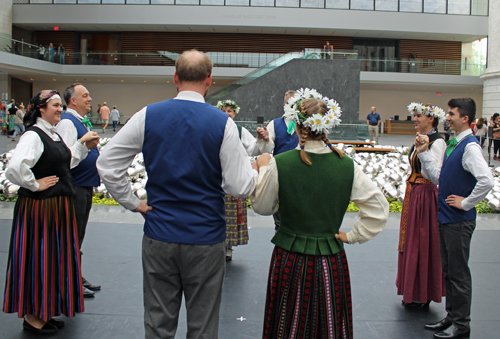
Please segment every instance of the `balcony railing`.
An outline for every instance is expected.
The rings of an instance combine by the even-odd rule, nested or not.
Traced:
[[[471,15],[488,16],[489,0],[14,0],[14,4],[97,4],[156,5],[190,5],[223,6],[278,7],[333,9],[361,10],[404,12],[430,13],[445,14]]]
[[[219,52],[206,52],[216,67],[250,68],[255,69],[245,77],[252,79],[295,58],[310,59],[329,59],[360,60],[360,71],[377,72],[417,73],[432,74],[463,75],[478,76],[485,72],[485,64],[462,63],[456,60],[434,60],[426,59],[390,58],[380,59],[359,57],[356,50],[335,50],[331,52],[325,52],[320,49],[305,49],[304,51],[285,54],[269,53],[241,53]],[[83,53],[64,53],[64,58],[58,54],[56,46],[52,52],[46,47],[42,47],[22,41],[0,36],[0,45],[4,47],[4,51],[10,53],[54,63],[58,63],[70,65],[141,66],[174,66],[179,54],[166,51],[135,53],[137,52],[124,53],[105,51],[90,51]]]

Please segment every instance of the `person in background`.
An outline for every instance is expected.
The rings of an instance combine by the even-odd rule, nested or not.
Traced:
[[[486,122],[484,118],[479,118],[477,122],[474,127],[474,131],[473,129],[474,134],[480,143],[482,149],[484,147],[484,143],[486,138],[487,138],[488,128]]]
[[[101,107],[100,106],[99,113],[101,117],[102,129],[103,133],[105,133],[105,130],[108,125],[110,112],[109,107],[108,109],[107,104],[105,101]]]
[[[24,133],[25,129],[23,122],[24,116],[25,115],[24,110],[24,106],[22,105],[20,105],[15,115],[15,131],[12,137],[12,141],[16,141],[16,137],[18,132],[20,132],[20,134]]]
[[[330,44],[328,40],[326,43],[326,45],[324,45],[324,59],[332,59],[333,57],[333,53],[332,55],[333,50],[333,46],[331,45]]]
[[[46,52],[46,50],[44,46],[40,43],[37,51],[38,53],[38,59],[40,60],[44,60]]]
[[[248,244],[249,237],[247,223],[247,198],[237,198],[230,195],[226,194],[225,199],[226,234],[226,261],[231,261],[232,259],[233,246],[244,245]],[[239,138],[245,148],[248,156],[255,156],[260,154],[258,142],[247,129],[237,124]],[[218,101],[216,107],[220,109],[228,115],[234,120],[235,116],[239,113],[240,107],[232,100],[226,100],[222,101]]]
[[[116,128],[118,124],[120,118],[120,114],[118,110],[116,104],[115,106],[114,104],[113,109],[110,114],[110,117],[112,121],[113,125],[113,131],[116,131]]]
[[[65,49],[62,43],[61,42],[58,48],[58,53],[57,51],[59,58],[59,63],[61,64],[65,64]]]
[[[27,130],[19,141],[10,161],[5,176],[12,182],[20,186],[18,199],[15,204],[9,250],[3,306],[3,313],[17,313],[19,318],[24,317],[23,329],[41,334],[52,334],[65,325],[63,321],[55,317],[63,314],[69,317],[84,311],[81,279],[80,260],[73,199],[75,192],[70,170],[86,157],[89,149],[96,146],[99,138],[94,132],[87,132],[73,147],[68,148],[58,135],[55,126],[60,120],[62,109],[61,98],[56,90],[44,90],[37,93],[30,101],[32,109],[26,113],[24,120]]]
[[[375,145],[376,143],[378,146],[379,128],[381,122],[381,118],[379,114],[376,110],[376,106],[372,106],[374,107],[371,107],[371,112],[368,114],[367,119],[367,123],[369,130],[370,137],[370,141],[375,141]]]
[[[448,142],[449,138],[450,138],[451,132],[450,126],[448,121],[445,121],[443,125],[444,126],[445,142]]]
[[[49,62],[54,62],[55,52],[56,54],[55,46],[54,48],[53,43],[49,43],[49,47],[48,51],[49,55]]]

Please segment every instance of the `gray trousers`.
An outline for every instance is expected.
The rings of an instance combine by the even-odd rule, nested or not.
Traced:
[[[378,125],[374,125],[376,126],[369,125],[369,131],[370,139],[371,141],[375,141],[376,144],[378,144],[379,128],[380,127]]]
[[[456,223],[439,224],[441,255],[443,271],[445,278],[447,318],[451,318],[454,325],[462,329],[468,329],[470,324],[471,301],[472,295],[472,279],[468,263],[469,259],[471,238],[476,226],[476,220]]]
[[[223,281],[225,273],[225,241],[211,245],[195,245],[161,242],[144,235],[142,247],[144,302],[144,314],[145,338],[150,339],[156,338],[173,339],[177,331],[179,311],[184,293],[187,314],[187,339],[218,339],[219,313],[222,295]]]

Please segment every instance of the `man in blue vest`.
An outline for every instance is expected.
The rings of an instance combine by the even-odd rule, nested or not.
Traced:
[[[483,200],[493,186],[493,178],[490,170],[482,154],[482,150],[477,140],[471,133],[470,123],[475,121],[476,104],[471,98],[458,98],[448,101],[449,111],[446,119],[457,136],[447,142],[448,146],[441,167],[436,167],[428,151],[429,138],[421,134],[417,136],[415,143],[420,161],[434,183],[439,186],[438,191],[438,215],[442,264],[445,279],[446,295],[446,308],[447,314],[445,318],[436,323],[425,325],[426,329],[437,331],[433,338],[441,339],[470,338],[470,318],[472,287],[471,273],[468,264],[471,238],[476,225],[476,204]]]
[[[261,153],[271,153],[275,156],[278,154],[295,149],[300,142],[295,129],[290,126],[291,119],[286,118],[283,116],[273,120],[265,127],[257,129],[258,138],[266,141],[266,145],[261,149]],[[275,230],[278,230],[280,223],[279,209],[273,216],[275,224]],[[296,94],[296,91],[290,90],[285,93],[284,104],[285,106],[288,100]]]
[[[96,166],[96,162],[99,155],[97,147],[93,147],[89,152],[86,158],[79,163],[80,164],[71,170],[72,175],[76,191],[74,198],[75,211],[79,244],[82,247],[92,203],[93,187],[100,186],[100,180]],[[72,146],[85,134],[93,128],[89,120],[84,118],[90,108],[90,104],[92,100],[87,89],[79,83],[74,83],[67,87],[63,95],[64,99],[67,104],[67,110],[62,114],[61,119],[57,126],[57,131],[68,147]],[[94,291],[100,290],[102,286],[92,284],[82,276],[84,291],[84,297],[89,298],[94,297]]]
[[[176,61],[174,80],[179,94],[173,99],[151,104],[136,113],[106,146],[98,160],[97,166],[102,179],[112,196],[121,204],[132,211],[139,212],[145,217],[144,234],[142,243],[144,306],[144,319],[146,338],[174,338],[183,294],[187,311],[187,338],[218,338],[219,314],[225,270],[226,230],[224,199],[225,193],[240,198],[249,196],[255,188],[258,172],[252,168],[240,139],[236,124],[227,114],[205,102],[204,98],[212,81],[212,63],[206,54],[195,50],[183,52]],[[136,154],[142,151],[148,176],[147,189],[148,200],[139,200],[132,192],[130,184],[126,178],[126,171]]]

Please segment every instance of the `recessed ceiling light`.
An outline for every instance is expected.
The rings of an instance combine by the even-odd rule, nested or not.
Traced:
[[[169,83],[168,79],[167,82],[168,83]]]
[[[142,81],[145,83],[146,83],[146,80]]]
[[[30,78],[31,82],[32,81],[36,80],[34,78]]]
[[[56,79],[51,79],[54,81],[56,81]]]
[[[124,82],[124,80],[119,80],[122,82]]]
[[[215,84],[215,82],[212,83]]]
[[[96,81],[100,82],[102,80],[99,79]]]

